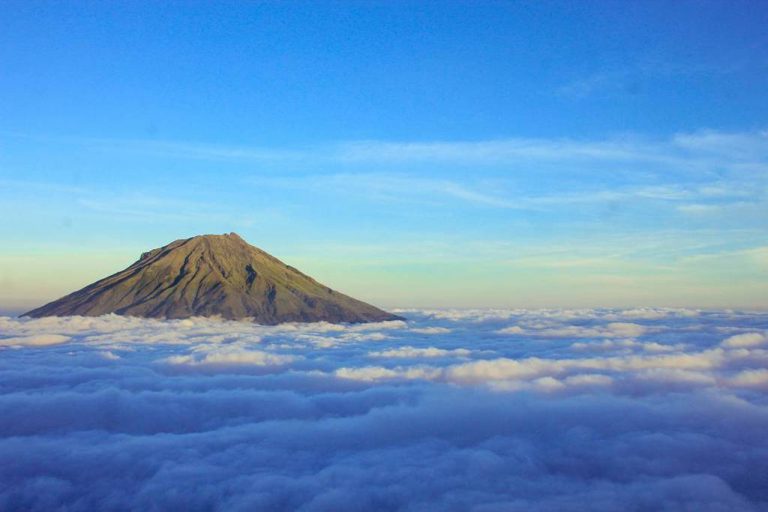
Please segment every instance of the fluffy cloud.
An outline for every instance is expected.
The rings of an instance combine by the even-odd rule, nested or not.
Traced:
[[[409,321],[359,325],[291,324],[271,327],[209,319],[160,321],[121,317],[24,319],[0,318],[0,510],[144,510],[373,510],[520,511],[635,510],[768,510],[764,478],[768,471],[767,353],[764,336],[768,321],[763,314],[700,311],[695,314],[655,310],[574,310],[410,311]],[[499,333],[515,326],[522,332]]]
[[[663,344],[656,342],[640,342],[630,339],[623,339],[617,340],[609,339],[598,342],[578,342],[571,345],[574,350],[585,351],[631,350],[632,349],[639,349],[650,352],[668,352],[677,350],[681,350],[685,347],[681,344],[673,345]]]
[[[71,337],[58,334],[35,334],[37,335],[19,336],[4,338],[0,338],[0,346],[40,346],[53,345],[67,342],[72,338]]]
[[[344,367],[334,371],[334,375],[340,378],[363,381],[371,381],[395,379],[417,380],[433,380],[440,376],[440,370],[429,366],[388,368],[377,366],[368,366],[364,367],[352,368]]]
[[[691,318],[696,317],[700,314],[700,310],[677,308],[637,308],[631,309],[606,312],[602,317],[606,319],[638,319],[652,320],[670,318]]]
[[[451,332],[452,330],[444,327],[427,327],[423,328],[411,328],[411,332],[422,334],[446,334]]]
[[[171,356],[163,360],[169,364],[197,366],[204,365],[251,365],[260,366],[281,365],[289,363],[295,360],[295,357],[284,355],[279,355],[257,350],[221,350],[206,352],[201,358],[194,355],[181,355]]]
[[[555,338],[567,337],[584,338],[598,338],[615,337],[626,338],[642,336],[649,328],[635,323],[619,322],[611,322],[604,325],[587,327],[575,325],[570,325],[554,327],[548,327],[537,329],[524,329],[519,326],[511,326],[496,331],[501,334],[526,334],[528,335]]]
[[[525,334],[526,330],[519,326],[510,326],[498,330],[497,332],[500,334],[512,334],[510,335]]]
[[[768,337],[760,333],[746,333],[732,336],[723,341],[723,345],[727,347],[754,347],[768,343]]]
[[[393,349],[381,351],[370,352],[369,357],[386,358],[423,358],[446,357],[466,357],[470,355],[471,351],[463,348],[448,350],[434,347],[418,348],[411,346],[404,346]]]
[[[733,385],[741,387],[759,387],[768,390],[768,369],[762,368],[764,369],[758,369],[746,370],[738,373],[731,378],[730,381]]]

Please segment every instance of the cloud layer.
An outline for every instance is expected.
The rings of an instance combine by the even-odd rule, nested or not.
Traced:
[[[269,327],[210,319],[163,321],[121,317],[21,319],[0,317],[0,510],[304,510],[473,510],[477,511],[660,510],[768,510],[768,443],[764,434],[768,425],[768,317],[758,313],[645,308],[641,310],[440,310],[402,312],[410,321],[360,325],[291,324]]]

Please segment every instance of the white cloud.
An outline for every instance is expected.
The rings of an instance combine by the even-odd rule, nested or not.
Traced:
[[[429,318],[440,320],[480,322],[488,320],[506,319],[522,313],[522,310],[486,309],[453,309],[448,308],[444,309],[399,309],[393,310],[397,313],[406,314],[414,312],[427,316]]]
[[[424,366],[414,367],[407,367],[387,368],[379,366],[363,366],[365,367],[351,368],[343,367],[338,369],[334,372],[335,376],[344,379],[363,381],[371,381],[401,379],[408,380],[434,380],[440,373],[439,369]]]
[[[636,349],[651,352],[667,352],[678,351],[684,349],[684,345],[680,344],[671,345],[654,342],[640,342],[630,339],[607,339],[599,342],[579,342],[571,344],[571,348],[578,351],[597,351],[620,350],[627,350]]]
[[[735,347],[739,348],[744,347],[753,347],[762,345],[767,343],[768,339],[764,334],[755,332],[753,333],[745,333],[732,336],[724,340],[722,344],[727,347]]]
[[[194,355],[194,354],[170,356],[162,361],[175,365],[204,366],[202,365],[241,365],[264,366],[282,365],[287,364],[297,359],[292,356],[275,354],[263,351],[253,350],[221,350],[219,351],[210,351],[201,356]]]
[[[613,379],[607,375],[597,374],[579,374],[565,378],[564,383],[568,386],[607,386],[613,384]]]
[[[749,387],[760,388],[768,390],[768,369],[763,368],[761,369],[754,369],[741,371],[729,379],[729,384],[740,387]]]
[[[411,346],[404,346],[393,349],[381,351],[370,352],[368,356],[378,358],[423,358],[446,357],[468,357],[472,351],[463,348],[453,349],[441,349],[436,347],[418,348]]]
[[[491,360],[475,361],[452,366],[446,369],[446,376],[448,380],[455,382],[481,382],[497,380],[522,380],[535,378],[541,376],[550,376],[563,373],[572,363],[561,360],[551,360],[536,358],[523,359],[519,361],[507,358],[498,358]]]
[[[58,334],[38,334],[36,335],[20,336],[4,338],[0,338],[0,346],[44,346],[60,344],[69,341],[72,337]]]
[[[442,327],[438,327],[430,326],[432,327],[417,328],[413,328],[409,330],[412,332],[422,334],[446,334],[452,332],[452,330],[448,328]]]
[[[612,322],[605,325],[590,327],[571,325],[557,327],[534,329],[523,329],[518,326],[513,326],[501,329],[497,331],[500,334],[525,334],[533,336],[556,338],[574,337],[575,338],[603,338],[607,337],[628,338],[641,336],[648,331],[647,327],[635,323],[619,322]]]
[[[510,327],[503,328],[496,331],[500,334],[509,334],[513,335],[518,334],[523,334],[527,331],[519,326],[508,326]]]
[[[607,313],[604,318],[617,318],[640,319],[652,320],[673,317],[695,317],[699,315],[699,310],[680,308],[635,308],[631,309],[623,310],[613,313]]]
[[[764,314],[702,311],[693,316],[612,310],[499,310],[445,315],[413,311],[407,324],[352,326],[305,324],[269,326],[201,319],[155,321],[118,317],[23,320],[0,318],[2,336],[27,340],[0,356],[0,510],[100,509],[105,502],[115,509],[332,510],[381,508],[382,489],[386,489],[386,509],[579,511],[587,503],[600,503],[607,511],[632,508],[709,510],[758,510],[764,499],[764,487],[753,475],[767,472],[764,405],[768,382],[768,349],[754,337],[765,329]],[[501,336],[496,332],[507,324],[535,333],[572,327],[595,338],[570,341],[560,336]],[[67,340],[47,347],[27,343],[34,337],[58,336]],[[426,336],[419,331],[448,328],[451,336]],[[643,332],[641,341],[625,334]]]
[[[200,366],[237,366],[241,365],[250,366],[278,366],[290,364],[300,357],[259,349],[254,349],[253,346],[259,344],[260,340],[254,341],[237,341],[225,343],[213,343],[207,342],[191,345],[187,353],[178,354],[161,359],[158,361],[173,365]]]

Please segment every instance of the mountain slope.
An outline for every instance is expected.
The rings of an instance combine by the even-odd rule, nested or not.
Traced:
[[[176,241],[143,254],[139,260],[126,269],[24,315],[32,317],[79,315],[96,316],[110,313],[143,317],[166,318],[183,318],[193,316],[220,316],[227,319],[250,319],[263,324],[274,324],[293,321],[302,322],[326,321],[336,323],[381,321],[401,318],[333,290],[259,249],[248,244],[235,233],[224,235],[205,235]]]

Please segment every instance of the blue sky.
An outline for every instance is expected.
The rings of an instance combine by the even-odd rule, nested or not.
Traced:
[[[762,2],[296,2],[289,3],[191,2],[24,2],[0,4],[0,279],[0,309],[13,310],[39,305],[130,264],[143,251],[192,234],[234,232],[334,287],[383,306],[533,307],[656,306],[766,308],[768,279],[768,7]]]

